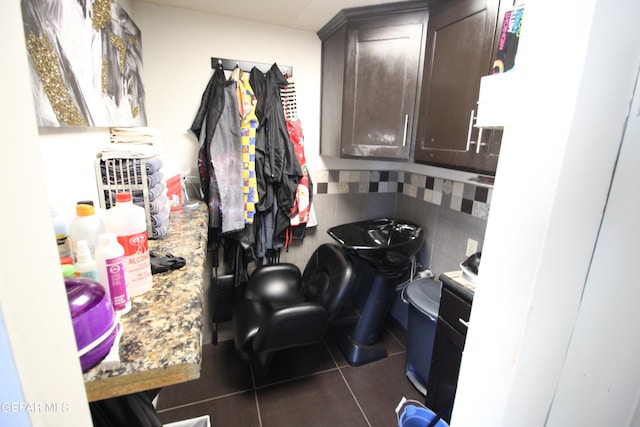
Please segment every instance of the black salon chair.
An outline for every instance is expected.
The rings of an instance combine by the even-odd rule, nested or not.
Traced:
[[[236,349],[243,359],[252,365],[255,373],[259,376],[265,376],[268,372],[270,363],[275,351],[293,347],[317,343],[323,340],[330,324],[334,320],[350,297],[354,285],[355,273],[348,255],[343,248],[332,244],[323,244],[316,249],[307,264],[302,275],[295,265],[286,263],[262,266],[256,269],[250,276],[243,299],[235,304],[233,312],[233,328]]]

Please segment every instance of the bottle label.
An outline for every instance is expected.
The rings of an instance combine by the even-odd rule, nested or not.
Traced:
[[[99,281],[98,274],[97,270],[91,270],[89,271],[88,271],[80,273],[81,278],[82,277],[86,277],[93,280],[98,281]]]
[[[114,310],[119,311],[124,310],[129,300],[127,288],[127,283],[125,273],[125,255],[119,257],[107,259],[105,261],[108,282],[111,296],[111,300]]]
[[[150,256],[148,250],[148,240],[146,231],[128,236],[118,236],[117,240],[123,247],[125,252],[127,277],[129,288],[131,289],[130,293],[133,297],[138,294],[137,290],[150,288],[150,283],[152,279],[151,272]]]

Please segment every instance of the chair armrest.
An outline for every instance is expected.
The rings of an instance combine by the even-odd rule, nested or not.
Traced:
[[[328,313],[321,305],[313,303],[303,303],[298,305],[281,309],[274,312],[262,323],[253,340],[253,348],[255,352],[274,351],[291,347],[321,342],[324,338],[328,325]]]
[[[253,345],[253,340],[259,329],[261,324],[273,313],[269,305],[260,301],[250,300],[241,300],[234,305],[232,316],[234,341],[237,352],[244,357],[250,352]]]

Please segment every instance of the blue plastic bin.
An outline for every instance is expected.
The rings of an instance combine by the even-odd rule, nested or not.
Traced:
[[[432,421],[435,416],[434,412],[426,408],[418,407],[413,405],[409,405],[405,407],[399,419],[398,427],[425,427]],[[435,427],[449,427],[447,423],[441,419],[435,424]]]

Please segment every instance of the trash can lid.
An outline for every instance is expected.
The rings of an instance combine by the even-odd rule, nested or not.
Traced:
[[[408,301],[421,312],[437,318],[438,314],[441,292],[441,283],[431,279],[420,279],[410,283],[407,287],[405,295]]]

